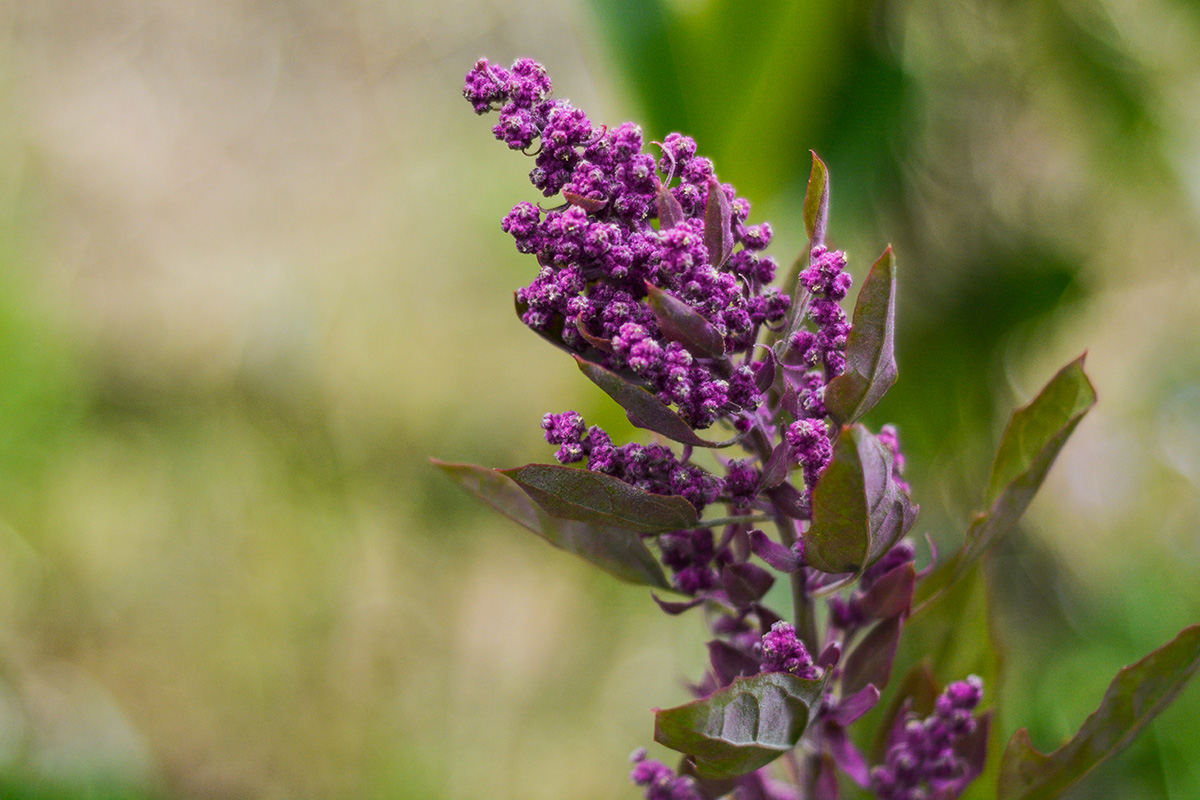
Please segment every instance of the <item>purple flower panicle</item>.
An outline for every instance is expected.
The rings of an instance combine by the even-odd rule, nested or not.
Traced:
[[[690,777],[677,775],[670,767],[656,760],[648,759],[645,748],[639,748],[629,757],[634,766],[629,776],[635,785],[646,788],[644,796],[647,800],[703,800],[702,795],[697,791],[694,780]]]
[[[761,668],[763,672],[786,672],[804,679],[812,680],[821,677],[821,670],[813,664],[813,660],[803,642],[797,637],[794,627],[786,621],[778,621],[773,624],[770,630],[762,637],[761,648]]]

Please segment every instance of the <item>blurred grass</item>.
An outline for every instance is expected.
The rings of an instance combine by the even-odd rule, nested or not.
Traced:
[[[1196,253],[1198,30],[1192,6],[1155,2],[764,3],[749,15],[733,2],[440,4],[115,1],[81,3],[0,4],[0,504],[0,797],[627,797],[624,755],[651,738],[649,708],[679,701],[704,657],[698,620],[662,618],[643,591],[619,585],[485,513],[427,466],[428,455],[502,466],[549,458],[537,426],[542,412],[577,407],[589,420],[616,425],[621,415],[513,317],[508,294],[531,274],[497,225],[508,205],[535,195],[523,178],[529,163],[495,143],[459,98],[461,76],[476,57],[535,56],[548,65],[560,91],[605,123],[639,118],[653,137],[684,129],[775,226],[781,262],[799,247],[798,201],[813,146],[832,167],[835,235],[860,271],[891,240],[902,267],[901,383],[872,418],[899,420],[926,526],[951,541],[980,495],[989,451],[1007,411],[1085,346],[1102,402],[1069,447],[1020,537],[996,559],[1011,716],[1048,747],[1081,722],[1113,672],[1200,615],[1196,589],[1200,425]],[[1200,794],[1194,689],[1123,759],[1077,794],[1189,798]]]

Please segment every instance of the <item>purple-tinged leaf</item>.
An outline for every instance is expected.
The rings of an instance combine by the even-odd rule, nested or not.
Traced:
[[[782,483],[788,476],[791,465],[791,450],[786,441],[781,441],[772,452],[762,469],[760,480],[760,488],[764,490],[772,488]]]
[[[626,529],[565,520],[553,517],[534,504],[516,483],[498,471],[473,465],[449,463],[433,460],[434,464],[463,488],[508,518],[543,538],[551,544],[581,557],[622,580],[664,589],[671,588],[656,559],[636,533]]]
[[[834,761],[839,769],[860,786],[866,787],[869,779],[869,768],[864,758],[855,745],[849,740],[843,727],[835,724],[825,726],[825,742]]]
[[[785,481],[779,485],[768,490],[767,493],[777,509],[785,515],[793,519],[802,520],[810,520],[811,508],[806,495],[799,490],[789,482]]]
[[[680,203],[666,186],[657,181],[656,194],[656,203],[657,211],[660,222],[660,230],[665,230],[676,226],[685,219],[685,214]]]
[[[764,635],[777,622],[782,620],[781,616],[768,607],[756,603],[751,606],[752,611],[758,619],[760,628]]]
[[[756,388],[760,393],[764,394],[772,388],[775,382],[777,374],[777,362],[773,349],[767,348],[766,355],[763,360],[753,362],[754,379]]]
[[[840,643],[836,641],[832,641],[823,649],[814,663],[818,667],[822,669],[828,669],[834,667],[840,662],[842,654],[842,648]]]
[[[843,668],[842,685],[842,694],[854,694],[870,684],[881,690],[885,688],[890,678],[893,663],[899,644],[901,621],[898,616],[877,623],[847,657]]]
[[[683,756],[676,770],[678,775],[693,778],[693,789],[698,792],[702,800],[719,800],[726,797],[738,787],[740,779],[727,778],[723,779],[704,778],[696,774],[695,764],[689,757]],[[756,798],[752,796],[746,800],[769,800],[766,798]]]
[[[812,491],[812,525],[805,536],[805,554],[808,565],[827,573],[857,572],[864,570],[885,554],[912,526],[919,510],[895,481],[892,472],[892,453],[860,424],[842,429],[834,443],[834,455]]]
[[[522,467],[498,471],[517,483],[533,501],[549,514],[557,518],[623,528],[634,532],[649,533],[694,528],[698,521],[696,510],[689,501],[680,496],[652,494],[607,474],[551,464],[530,464]]]
[[[840,790],[838,782],[836,765],[834,759],[828,754],[820,755],[814,786],[813,797],[823,800],[840,800]]]
[[[709,179],[705,211],[704,240],[713,269],[719,269],[732,253],[734,242],[732,226],[732,206],[715,176]]]
[[[1185,628],[1172,641],[1135,663],[1120,670],[1108,689],[1098,709],[1090,715],[1072,739],[1050,754],[1042,754],[1032,746],[1026,728],[1016,730],[1002,759],[997,800],[1048,800],[1059,797],[1097,765],[1126,747],[1148,723],[1171,703],[1200,666],[1200,625]]]
[[[761,768],[796,746],[809,723],[813,710],[820,704],[826,680],[805,680],[786,673],[765,673],[749,678],[738,678],[730,685],[706,697],[681,706],[655,711],[655,741],[693,757],[698,775],[708,778],[735,777]]]
[[[669,340],[678,342],[695,355],[700,357],[719,358],[723,356],[725,351],[723,337],[710,322],[684,302],[646,281],[647,300],[663,334]]]
[[[651,595],[654,600],[664,612],[670,615],[678,615],[702,604],[706,598],[695,598],[689,601],[676,602],[663,600],[652,592]]]
[[[608,200],[588,197],[569,191],[563,191],[561,196],[570,204],[578,207],[590,214],[594,214],[601,210],[608,204]]]
[[[575,356],[579,355],[579,351],[566,344],[562,337],[563,328],[565,321],[560,315],[556,315],[550,330],[539,330],[535,328],[530,328],[539,336],[553,345]],[[518,316],[524,323],[523,316],[528,311],[529,305],[519,299],[516,292],[514,292],[514,307]]]
[[[722,444],[700,438],[684,420],[654,395],[613,372],[581,358],[576,359],[580,370],[624,409],[633,424],[660,434],[679,443],[702,447],[716,447]]]
[[[838,725],[843,727],[847,727],[875,707],[880,698],[880,690],[875,685],[871,684],[851,695],[840,700],[830,714],[830,719]]]
[[[781,408],[795,419],[801,419],[800,399],[797,391],[790,381],[785,380],[785,386],[781,396]]]
[[[804,560],[795,550],[773,540],[763,530],[755,529],[750,532],[750,545],[752,552],[773,568],[786,573],[792,573],[804,565]]]
[[[613,351],[611,340],[600,337],[594,336],[587,330],[585,325],[577,323],[576,328],[581,338],[593,347],[602,352],[607,353],[612,353]]]
[[[806,233],[810,241],[810,248],[824,244],[826,234],[829,208],[829,177],[826,164],[812,151],[813,163],[803,208],[803,215]]]
[[[722,585],[734,606],[743,607],[760,600],[773,584],[775,579],[770,573],[755,564],[748,562],[738,562],[724,566],[721,573]]]
[[[722,687],[727,686],[737,677],[747,677],[759,674],[761,667],[760,662],[742,651],[734,647],[724,640],[717,639],[708,642],[707,646],[713,673]]]
[[[984,772],[988,761],[988,744],[992,728],[993,711],[989,710],[978,717],[975,729],[955,742],[954,749],[956,753],[965,765],[965,771],[958,781],[960,789],[967,786],[973,780]]]
[[[894,335],[896,292],[895,261],[890,244],[868,275],[858,294],[846,351],[846,371],[828,383],[824,397],[826,407],[832,417],[841,424],[849,424],[861,418],[882,398],[898,377],[894,351]]]
[[[911,561],[893,569],[879,578],[859,600],[859,607],[868,619],[884,619],[908,613],[910,609],[915,588],[916,574],[915,566]]]

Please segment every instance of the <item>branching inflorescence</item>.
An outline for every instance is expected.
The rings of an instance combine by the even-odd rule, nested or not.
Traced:
[[[656,434],[652,443],[621,443],[574,411],[546,414],[541,425],[559,463],[500,470],[438,462],[459,483],[515,521],[622,578],[683,596],[655,601],[670,615],[704,606],[712,632],[707,673],[694,687],[695,702],[656,712],[655,741],[684,754],[678,769],[635,752],[632,778],[650,800],[835,798],[847,792],[889,800],[957,798],[986,765],[990,712],[978,714],[984,683],[975,675],[944,686],[921,654],[901,654],[908,670],[902,681],[891,681],[904,630],[979,587],[978,561],[987,547],[1016,521],[1067,436],[1095,399],[1079,360],[1067,366],[1023,413],[1040,422],[1002,442],[989,491],[990,510],[977,519],[962,550],[940,567],[918,570],[910,531],[919,509],[911,502],[897,430],[887,425],[874,435],[859,422],[894,382],[895,263],[890,249],[869,269],[850,323],[841,306],[852,284],[844,253],[825,246],[830,181],[816,156],[803,210],[809,246],[785,293],[772,286],[778,264],[764,253],[773,235],[769,223],[749,224],[750,203],[718,178],[691,138],[673,132],[649,151],[638,126],[598,127],[567,101],[551,98],[551,83],[542,65],[524,58],[506,69],[481,59],[467,74],[464,94],[477,113],[499,111],[494,136],[535,159],[530,182],[556,205],[519,202],[502,220],[520,252],[536,256],[538,273],[514,298],[523,323],[574,357],[580,370],[624,408],[632,424]],[[790,583],[790,619],[769,607],[767,597],[779,574]],[[945,649],[953,634],[933,625],[921,644]],[[701,515],[719,503],[725,516]],[[767,766],[783,755],[781,772]]]

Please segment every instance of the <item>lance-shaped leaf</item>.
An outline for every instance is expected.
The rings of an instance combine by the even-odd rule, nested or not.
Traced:
[[[842,429],[834,443],[833,457],[813,489],[812,498],[812,525],[805,535],[805,553],[808,564],[821,571],[833,573],[858,572],[865,569],[881,557],[912,527],[919,509],[896,483],[892,474],[892,453],[860,424]]]
[[[662,332],[667,339],[678,342],[695,355],[702,357],[719,358],[724,355],[725,350],[723,337],[711,323],[687,304],[674,296],[647,282],[648,302]]]
[[[829,204],[829,177],[826,165],[814,152],[812,152],[813,162],[803,208],[803,214],[806,233],[810,241],[810,247],[824,244],[827,227]]]
[[[732,210],[730,202],[720,184],[714,176],[709,178],[705,212],[704,240],[713,268],[720,268],[731,254],[734,246],[732,223]]]
[[[1097,710],[1091,714],[1071,740],[1050,754],[1042,754],[1032,747],[1027,730],[1022,727],[1014,734],[1003,757],[998,784],[998,800],[1048,800],[1059,797],[1097,765],[1126,747],[1146,725],[1172,702],[1200,665],[1200,624],[1185,629],[1166,645],[1118,672]]]
[[[630,530],[554,518],[538,507],[516,483],[498,471],[474,465],[449,463],[433,460],[434,464],[463,488],[511,520],[531,531],[555,546],[579,556],[619,578],[634,583],[669,590],[670,585],[656,559],[637,534]]]
[[[900,617],[892,617],[876,624],[859,644],[848,655],[843,666],[842,689],[843,694],[849,695],[859,691],[869,685],[873,685],[878,689],[885,688],[890,679],[894,660],[898,648],[902,623]]]
[[[760,393],[765,393],[771,389],[775,382],[777,371],[776,359],[773,350],[768,348],[762,361],[753,362],[752,367],[754,371],[754,379],[756,387]]]
[[[824,402],[829,412],[838,423],[847,424],[858,420],[878,402],[896,381],[897,373],[894,350],[895,298],[895,259],[890,245],[872,268],[859,292],[853,315],[853,322],[847,344],[845,373],[831,380],[824,394]]]
[[[779,485],[787,478],[791,465],[791,451],[789,445],[784,440],[776,446],[762,468],[759,486],[763,489],[769,489]]]
[[[603,209],[608,203],[608,199],[587,197],[570,191],[563,191],[561,196],[570,204],[578,207],[589,213],[596,213]]]
[[[650,392],[630,382],[613,372],[581,358],[576,358],[580,370],[624,409],[633,424],[660,434],[683,444],[704,447],[717,447],[726,444],[706,440],[699,437],[688,423]]]
[[[530,498],[552,517],[621,528],[646,533],[693,528],[699,523],[696,511],[689,501],[679,496],[653,494],[604,473],[548,464],[530,464],[523,467],[498,471],[518,484]]]
[[[657,181],[656,192],[656,204],[661,230],[671,229],[685,219],[685,214],[680,203],[666,186]]]
[[[884,619],[907,613],[910,610],[916,582],[916,571],[913,563],[909,562],[893,569],[878,579],[859,600],[859,608],[868,619]]]
[[[994,461],[986,499],[990,509],[975,519],[968,532],[966,548],[959,572],[982,554],[995,540],[1013,527],[1027,508],[1059,452],[1080,421],[1096,402],[1095,391],[1083,369],[1084,354],[1058,372],[1031,403],[1015,412],[1003,436]]]
[[[805,680],[786,673],[767,673],[748,678],[736,678],[732,684],[706,697],[678,707],[656,711],[655,741],[694,758],[698,775],[709,778],[735,777],[760,768],[796,746],[809,722],[812,709],[821,702],[825,680]]]

